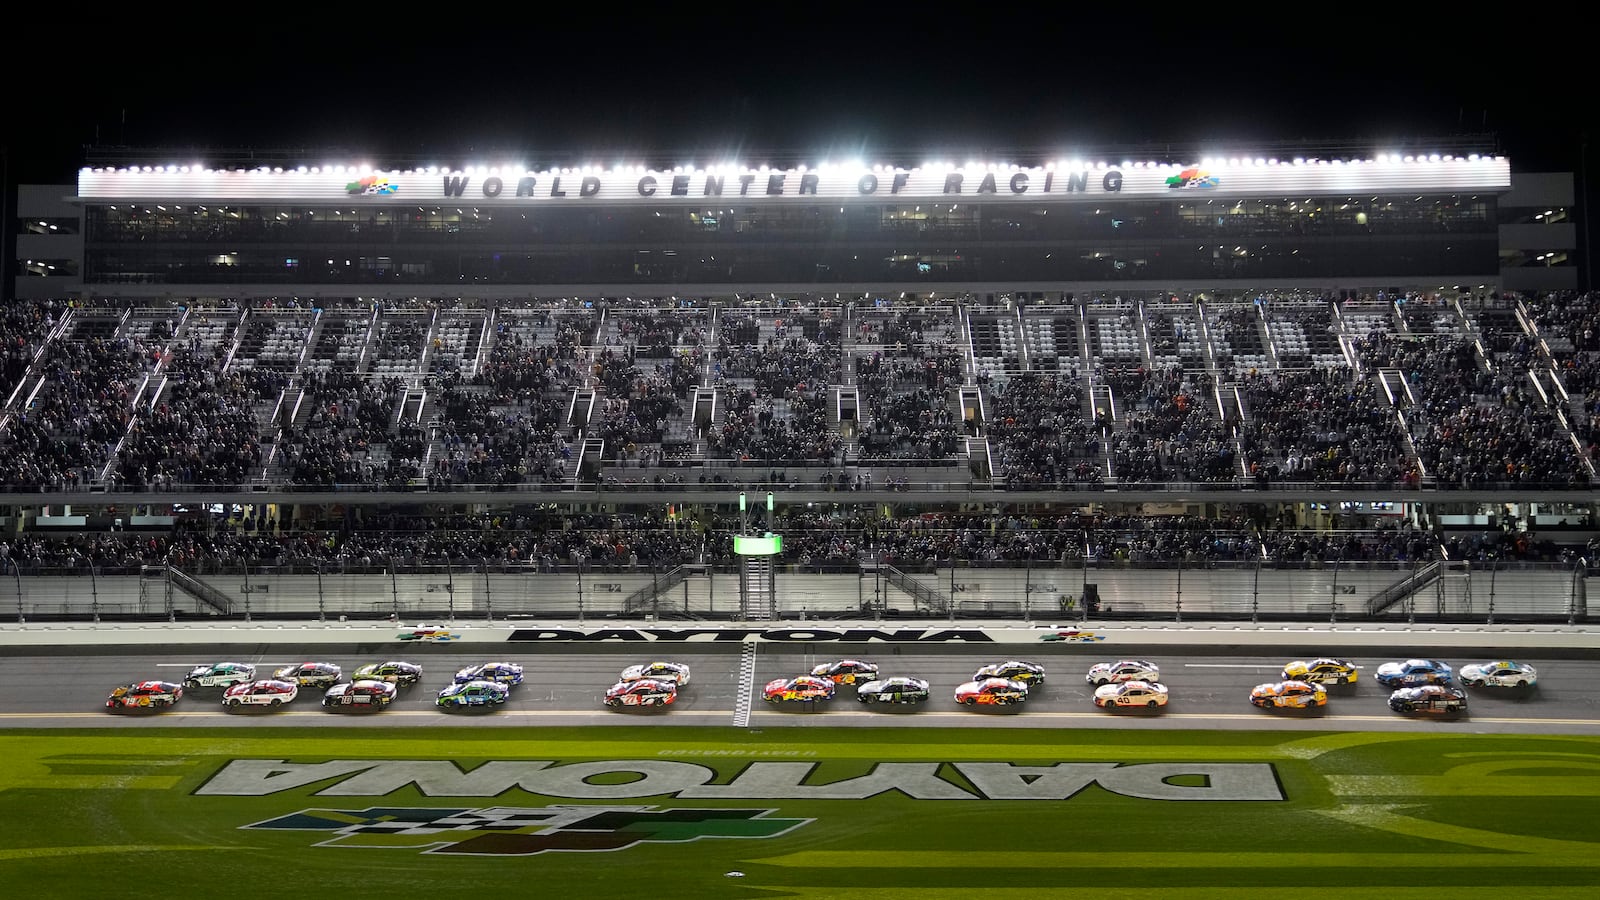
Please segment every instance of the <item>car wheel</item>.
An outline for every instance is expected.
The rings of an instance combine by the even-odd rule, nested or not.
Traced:
[[[1153,700],[1149,700],[1146,705],[1149,708],[1154,708],[1158,706],[1157,701]]]
[[[1407,702],[1401,704],[1400,709],[1402,712],[1409,713],[1413,712],[1415,708],[1414,704]]]
[[[970,706],[975,705],[976,699],[972,697],[968,697],[960,700],[957,702]]]
[[[277,698],[273,698],[270,702],[270,706],[275,707],[280,706],[282,703],[281,699]]]
[[[237,698],[233,698],[228,701],[228,706],[235,708],[242,706],[242,701]]]

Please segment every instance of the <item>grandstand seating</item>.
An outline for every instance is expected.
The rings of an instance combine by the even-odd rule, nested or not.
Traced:
[[[1093,297],[1075,301],[877,299],[826,305],[788,299],[559,301],[494,304],[220,303],[122,308],[31,304],[9,309],[0,473],[11,490],[181,490],[202,484],[456,490],[472,485],[561,487],[745,483],[809,469],[779,481],[843,486],[940,484],[1033,490],[1087,484],[1202,482],[1244,490],[1288,482],[1435,489],[1510,484],[1568,489],[1589,484],[1600,413],[1600,315],[1592,296],[1456,298],[1418,294],[1380,300],[1287,296],[1180,298]]]

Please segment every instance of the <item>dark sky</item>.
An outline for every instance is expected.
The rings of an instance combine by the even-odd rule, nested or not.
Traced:
[[[388,9],[274,25],[275,12],[183,15],[141,28],[137,10],[102,27],[50,31],[48,39],[22,40],[3,83],[10,119],[1,134],[15,182],[71,180],[87,144],[172,148],[177,163],[225,148],[308,148],[310,164],[408,157],[458,164],[499,161],[506,152],[529,164],[674,158],[680,162],[860,159],[866,161],[983,158],[998,162],[1048,158],[1079,148],[1156,144],[1248,149],[1256,143],[1359,141],[1376,150],[1462,134],[1494,134],[1519,171],[1578,167],[1581,134],[1594,131],[1599,107],[1578,46],[1552,21],[1547,35],[1488,20],[1403,33],[1350,11],[1351,22],[1240,30],[1199,7],[1160,27],[1163,15],[1049,6],[1037,14],[970,7],[971,18],[919,10],[878,19],[857,17],[849,7],[813,11],[752,7],[687,13],[680,19],[635,19],[623,5],[570,21],[452,11],[446,3],[416,15]],[[342,159],[316,158],[335,148],[349,153]]]

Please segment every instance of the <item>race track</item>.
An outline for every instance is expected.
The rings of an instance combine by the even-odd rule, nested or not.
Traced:
[[[255,664],[261,678],[277,665],[306,661],[271,647],[180,649],[135,655],[122,648],[81,648],[69,654],[0,656],[0,728],[59,727],[142,728],[184,726],[435,726],[469,723],[482,726],[632,724],[737,725],[741,697],[748,697],[748,727],[948,726],[963,727],[1069,727],[1423,731],[1458,730],[1477,733],[1600,734],[1600,700],[1590,688],[1600,680],[1600,660],[1524,657],[1539,669],[1540,683],[1536,690],[1472,689],[1470,715],[1451,721],[1394,714],[1384,704],[1389,692],[1371,679],[1377,665],[1394,657],[1355,656],[1363,674],[1357,686],[1331,687],[1328,707],[1313,711],[1266,711],[1249,705],[1247,692],[1258,683],[1277,680],[1287,657],[1192,655],[1109,654],[1090,647],[1013,648],[1045,666],[1049,679],[1020,707],[974,710],[954,703],[952,691],[981,665],[1006,659],[1005,647],[932,651],[891,647],[760,644],[751,675],[742,681],[738,652],[687,652],[690,648],[654,648],[657,656],[690,664],[694,678],[671,709],[613,711],[601,706],[601,696],[625,665],[649,661],[651,649],[624,647],[557,652],[511,647],[469,651],[463,646],[325,646],[314,658],[340,664],[347,675],[362,664],[400,657],[423,664],[424,678],[385,711],[329,711],[320,706],[321,690],[306,688],[288,709],[223,710],[216,687],[193,690],[172,710],[156,713],[110,713],[103,705],[114,684],[151,679],[178,681],[193,665],[226,659]],[[760,688],[769,680],[798,674],[854,650],[881,666],[883,676],[909,675],[929,680],[935,696],[918,707],[869,708],[855,701],[853,687],[842,685],[832,702],[775,706],[760,700]],[[1159,665],[1172,700],[1165,710],[1098,710],[1083,676],[1090,664],[1120,655],[1147,657]],[[442,711],[432,701],[458,668],[498,658],[523,663],[526,679],[498,710]],[[1455,667],[1485,658],[1445,657]]]

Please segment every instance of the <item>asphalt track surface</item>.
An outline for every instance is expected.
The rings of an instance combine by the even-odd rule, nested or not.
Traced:
[[[321,689],[305,688],[287,708],[222,709],[219,688],[193,689],[170,711],[110,712],[103,704],[112,686],[138,680],[180,680],[193,665],[226,660],[254,663],[261,678],[276,666],[305,661],[268,646],[244,653],[238,648],[177,648],[133,654],[123,648],[80,648],[69,654],[0,655],[0,728],[77,727],[119,728],[249,726],[486,726],[639,724],[735,726],[741,693],[749,698],[748,728],[898,726],[1019,728],[1062,727],[1189,729],[1277,729],[1331,731],[1457,731],[1473,733],[1600,734],[1600,659],[1522,657],[1538,669],[1540,685],[1532,689],[1470,688],[1470,713],[1457,718],[1407,717],[1387,709],[1388,690],[1371,678],[1378,664],[1399,657],[1352,656],[1362,673],[1356,686],[1330,686],[1330,702],[1321,710],[1261,710],[1247,702],[1252,686],[1278,680],[1286,657],[1185,654],[1144,655],[1117,648],[1121,657],[1148,658],[1159,666],[1172,699],[1164,710],[1100,710],[1084,677],[1091,663],[1119,658],[1095,648],[962,648],[931,651],[903,647],[759,644],[752,677],[742,682],[738,652],[689,652],[692,648],[563,648],[561,653],[510,646],[498,657],[492,650],[437,646],[324,647],[314,659],[338,663],[347,675],[361,664],[399,658],[417,662],[425,668],[421,685],[401,689],[400,698],[386,710],[339,711],[321,707]],[[929,680],[934,696],[924,704],[886,707],[857,703],[853,687],[840,685],[833,701],[774,705],[760,699],[761,687],[769,680],[805,673],[815,664],[851,655],[878,663],[884,676],[909,675]],[[1045,666],[1047,679],[1022,706],[973,709],[954,703],[953,690],[984,664],[1005,660],[1009,649]],[[674,706],[663,710],[610,710],[600,700],[625,665],[669,658],[692,666],[692,678]],[[524,664],[525,679],[498,710],[438,710],[433,699],[461,667],[500,658]],[[1444,657],[1456,668],[1488,657]]]

